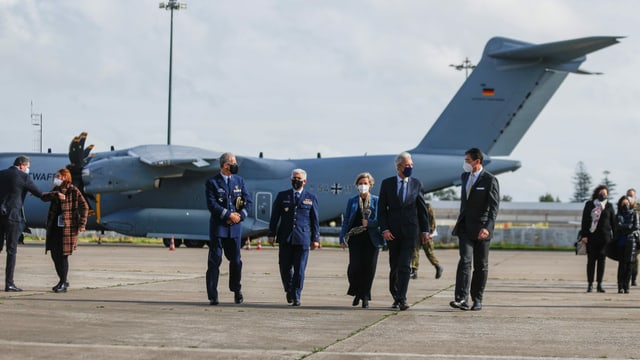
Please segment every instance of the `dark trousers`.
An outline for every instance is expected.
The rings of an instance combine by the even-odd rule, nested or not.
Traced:
[[[456,275],[455,296],[455,301],[466,301],[469,294],[469,288],[472,301],[481,303],[488,276],[488,261],[490,244],[490,240],[475,240],[470,238],[465,234],[459,234],[459,252],[460,258],[458,263]],[[470,272],[473,261],[473,273]]]
[[[596,275],[596,280],[599,285],[602,282],[605,269],[606,256],[604,255],[603,250],[605,243],[604,241],[600,241],[590,238],[587,244],[587,275],[588,283],[592,284],[594,280],[594,275]]]
[[[63,254],[63,228],[55,227],[50,233],[50,237],[48,242],[52,260],[53,260],[56,272],[59,278],[59,284],[67,282],[68,270],[69,267],[68,262],[68,256]]]
[[[632,263],[627,259],[621,259],[618,263],[617,279],[618,281],[618,289],[624,289],[628,290],[631,278],[632,268]]]
[[[4,247],[5,241],[6,239],[6,249],[7,255],[5,273],[5,288],[9,286],[14,286],[14,272],[16,260],[18,241],[23,229],[23,223],[8,220],[6,217],[2,216],[0,219],[0,252]]]
[[[242,271],[241,250],[241,238],[225,238],[215,237],[209,241],[208,265],[206,275],[206,280],[208,300],[218,300],[218,293],[217,289],[223,250],[225,256],[229,262],[229,288],[231,292],[241,291],[241,275]]]
[[[308,260],[309,248],[301,245],[293,245],[285,243],[279,243],[279,268],[284,291],[290,295],[292,299],[300,300],[304,282],[306,265]]]
[[[356,296],[362,299],[371,300],[371,290],[376,271],[379,249],[373,246],[367,233],[363,233],[364,236],[357,236],[349,240],[349,264],[347,270],[347,275],[349,283],[349,287],[347,293],[349,295]]]
[[[389,277],[389,290],[395,302],[406,302],[406,298],[410,276],[412,255],[415,247],[415,238],[405,238],[400,235],[396,235],[395,234],[395,239],[388,242],[390,272]]]

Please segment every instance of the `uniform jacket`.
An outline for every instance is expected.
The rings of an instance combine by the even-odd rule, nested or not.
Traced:
[[[207,206],[211,214],[210,219],[210,238],[220,237],[227,238],[240,238],[242,234],[242,222],[250,214],[252,207],[252,202],[251,197],[245,186],[243,178],[236,175],[230,175],[230,180],[228,186],[222,174],[219,174],[207,180],[205,186],[205,191]],[[239,224],[228,225],[227,221],[232,212],[238,212],[241,216],[242,220]]]
[[[428,233],[430,229],[427,210],[425,201],[423,197],[421,182],[417,179],[410,177],[408,178],[405,201],[403,202],[399,195],[399,181],[397,175],[383,180],[380,190],[378,209],[378,220],[381,232],[388,230],[395,236],[400,236],[414,240],[420,236],[420,233]]]
[[[489,232],[488,240],[493,237],[495,222],[498,213],[500,196],[498,179],[492,174],[482,169],[471,189],[467,198],[466,184],[471,173],[467,172],[462,174],[461,179],[462,189],[460,211],[455,225],[452,234],[456,236],[463,233],[471,239],[477,239],[480,230],[485,227]]]
[[[315,195],[303,189],[297,205],[294,201],[294,193],[293,189],[289,189],[278,193],[278,194],[273,204],[269,227],[269,237],[275,237],[277,242],[295,245],[301,245],[305,248],[309,248],[311,243],[315,241],[319,241],[319,222],[318,203]]]
[[[607,201],[605,206],[601,214],[595,230],[592,234],[590,230],[592,220],[591,217],[591,211],[594,209],[595,205],[593,200],[588,200],[585,204],[582,217],[581,226],[581,235],[588,238],[588,242],[587,247],[590,248],[589,243],[593,244],[596,243],[602,246],[611,240],[613,235],[613,231],[616,223],[615,215],[615,211],[610,201]]]
[[[23,204],[27,191],[39,198],[42,198],[42,193],[35,184],[29,175],[12,165],[10,168],[0,171],[0,215],[7,218],[8,220],[21,223],[24,222],[24,217],[22,212]]]
[[[80,229],[84,229],[86,225],[89,207],[84,197],[78,188],[73,185],[69,185],[65,190],[59,187],[55,187],[52,192],[47,193],[41,198],[45,201],[51,201],[47,217],[46,228],[46,243],[45,252],[52,249],[53,243],[52,231],[58,226],[58,209],[60,208],[64,223],[64,227],[62,232],[63,252],[64,255],[71,255],[73,251],[77,249],[77,240]],[[65,200],[59,200],[56,191],[65,194]]]
[[[384,240],[381,234],[378,223],[378,209],[379,197],[370,193],[370,203],[369,207],[371,211],[367,220],[368,220],[367,231],[373,247],[382,248],[384,244]],[[351,228],[355,220],[355,217],[358,212],[359,200],[360,195],[356,195],[348,200],[343,219],[340,235],[340,242],[341,244],[345,242],[344,238]]]

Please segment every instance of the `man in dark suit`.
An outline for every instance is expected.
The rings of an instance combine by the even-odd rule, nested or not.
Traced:
[[[238,165],[236,158],[232,153],[227,152],[220,156],[220,173],[206,181],[205,188],[207,205],[211,214],[210,221],[210,238],[206,278],[207,292],[210,305],[218,305],[218,294],[217,287],[219,276],[219,270],[222,259],[222,250],[229,263],[229,288],[234,294],[234,301],[237,305],[243,302],[243,295],[241,291],[241,274],[242,270],[241,249],[242,221],[249,216],[252,204],[251,197],[246,188],[242,177],[237,175]]]
[[[7,256],[5,274],[5,291],[19,292],[23,290],[14,285],[14,273],[16,258],[18,241],[25,226],[25,220],[23,214],[23,204],[27,191],[41,199],[42,194],[29,175],[30,159],[25,156],[19,156],[14,160],[14,165],[7,169],[0,172],[0,251],[2,250],[6,238]]]
[[[454,301],[450,301],[450,306],[463,310],[469,310],[467,299],[470,287],[470,293],[473,303],[471,310],[481,310],[484,290],[488,275],[488,258],[491,238],[493,233],[500,199],[498,178],[483,169],[483,154],[479,149],[473,148],[465,151],[465,158],[463,166],[464,172],[461,177],[462,190],[460,212],[452,234],[459,238],[459,251],[460,257],[457,269]],[[473,260],[473,274],[471,274],[471,264]]]
[[[383,180],[380,190],[378,212],[379,225],[384,238],[388,244],[390,269],[389,284],[389,289],[394,301],[392,307],[404,310],[409,308],[406,297],[410,277],[412,256],[416,241],[420,237],[423,244],[427,243],[430,230],[426,205],[423,195],[422,184],[418,179],[412,178],[413,162],[409,153],[403,152],[396,157],[395,161],[397,175]]]
[[[279,244],[279,265],[281,278],[286,296],[287,302],[295,306],[300,306],[301,292],[303,288],[304,276],[310,248],[315,249],[319,247],[319,234],[318,203],[314,194],[303,189],[307,181],[307,172],[302,169],[293,169],[291,176],[292,189],[279,192],[273,204],[269,227],[268,240],[272,247],[277,240]]]

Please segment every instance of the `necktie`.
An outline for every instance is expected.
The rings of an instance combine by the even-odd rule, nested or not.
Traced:
[[[295,191],[294,192],[294,203],[297,205],[299,201],[299,196],[300,196],[299,192]]]
[[[466,192],[467,198],[469,197],[471,188],[474,183],[474,179],[475,177],[473,173],[470,173],[466,186]]]
[[[405,194],[405,181],[403,180],[399,181],[401,182],[399,191],[398,195],[402,202],[404,202]]]

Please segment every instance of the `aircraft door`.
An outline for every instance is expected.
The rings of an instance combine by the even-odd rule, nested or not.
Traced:
[[[271,214],[272,200],[272,194],[269,192],[256,192],[256,199],[254,208],[256,212],[256,219],[269,224]]]

